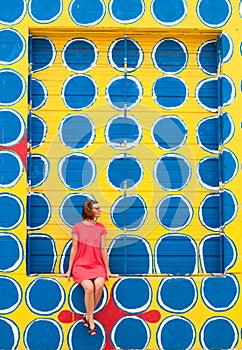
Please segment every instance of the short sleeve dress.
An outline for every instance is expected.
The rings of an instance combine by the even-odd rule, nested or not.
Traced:
[[[107,233],[105,228],[102,224],[97,222],[92,226],[88,226],[82,222],[78,222],[73,228],[72,233],[77,236],[78,242],[78,251],[73,264],[72,271],[72,276],[75,283],[79,283],[86,280],[94,279],[98,277],[103,277],[106,281],[107,277],[107,273],[105,265],[102,258],[100,246],[101,240],[101,236]]]

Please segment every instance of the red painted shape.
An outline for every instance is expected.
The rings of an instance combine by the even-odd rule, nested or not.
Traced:
[[[161,313],[157,310],[151,310],[143,313],[137,314],[131,314],[123,311],[118,308],[114,302],[112,295],[112,291],[110,292],[111,296],[105,308],[96,314],[94,318],[101,322],[104,327],[106,331],[107,338],[106,343],[104,350],[112,350],[114,349],[110,341],[110,336],[111,330],[115,323],[121,318],[127,316],[137,316],[142,318],[150,323],[158,323],[161,318]],[[68,310],[62,310],[58,316],[59,321],[63,323],[71,323],[76,321],[82,318],[82,315],[78,315]]]
[[[0,151],[3,150],[11,150],[17,153],[21,158],[23,162],[23,163],[26,170],[27,153],[27,133],[26,133],[22,140],[16,145],[11,147],[0,147]]]

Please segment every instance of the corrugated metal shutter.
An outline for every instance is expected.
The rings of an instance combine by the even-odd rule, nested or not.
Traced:
[[[207,118],[216,117],[218,112],[217,59],[217,33],[205,32],[201,35],[189,32],[133,32],[128,34],[114,31],[84,32],[35,32],[30,39],[30,57],[33,70],[30,87],[31,113],[29,120],[29,131],[30,151],[28,165],[28,174],[30,187],[28,201],[28,273],[47,273],[63,271],[67,265],[71,227],[81,216],[81,207],[86,198],[95,197],[103,208],[102,221],[107,227],[111,269],[119,274],[148,274],[153,273],[178,274],[191,274],[199,271],[198,248],[203,238],[210,232],[199,216],[203,199],[212,192],[216,194],[218,190],[214,184],[204,187],[197,170],[203,158],[211,155],[203,146],[202,137],[216,149],[213,155],[218,161],[218,144],[219,134],[212,131],[207,127],[198,131],[199,123]],[[207,272],[221,272],[221,247],[220,240],[209,245],[209,249],[204,252],[204,256],[216,256]],[[216,162],[212,172],[218,183],[219,171]],[[207,89],[198,88],[200,82],[210,79]],[[218,203],[215,198],[210,215]],[[203,108],[202,101],[208,104],[208,108]],[[201,66],[208,68],[209,72],[204,71]],[[203,48],[205,54],[198,55]],[[212,222],[220,219],[211,217]],[[199,57],[206,61],[200,63]]]

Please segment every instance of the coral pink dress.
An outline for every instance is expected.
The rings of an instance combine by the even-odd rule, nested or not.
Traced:
[[[107,275],[106,268],[103,261],[100,248],[101,238],[102,235],[107,233],[105,227],[100,223],[96,222],[94,226],[88,226],[82,222],[78,222],[73,228],[72,233],[77,236],[78,242],[78,251],[73,264],[72,271],[72,276],[76,284],[86,280],[94,279],[98,277],[103,277],[106,281]]]

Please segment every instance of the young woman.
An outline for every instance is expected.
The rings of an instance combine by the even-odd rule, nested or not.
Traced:
[[[79,284],[83,287],[85,294],[84,299],[86,310],[86,314],[83,318],[83,325],[89,328],[89,334],[95,336],[96,332],[93,313],[101,297],[105,281],[110,277],[116,277],[110,271],[108,264],[108,256],[106,248],[106,228],[100,223],[96,222],[96,220],[100,215],[100,209],[98,202],[93,200],[89,200],[84,203],[82,214],[83,221],[75,224],[72,231],[72,246],[70,254],[69,267],[65,275],[69,281],[71,274],[75,283]]]

